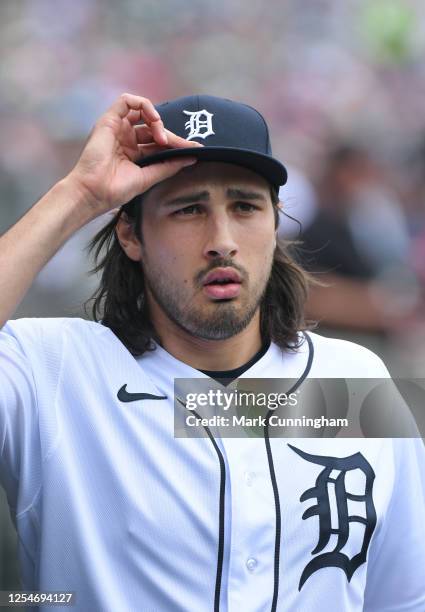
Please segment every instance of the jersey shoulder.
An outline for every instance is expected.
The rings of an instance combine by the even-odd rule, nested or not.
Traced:
[[[50,336],[56,336],[64,331],[69,329],[76,333],[96,333],[102,329],[106,329],[99,323],[83,319],[78,317],[53,317],[49,318],[35,317],[24,317],[17,319],[12,319],[8,320],[0,331],[16,336],[26,336],[30,337],[43,336],[47,338]]]
[[[360,345],[350,341],[333,338],[329,338],[316,333],[308,332],[308,335],[311,339],[314,352],[314,356],[310,372],[310,376],[316,377],[365,378],[386,378],[390,377],[388,370],[381,358],[370,350]]]
[[[110,330],[98,323],[80,318],[37,318],[23,318],[7,321],[0,331],[0,341],[14,347],[33,361],[42,360],[43,356],[52,362],[60,359],[66,342],[85,342],[88,346],[92,344],[94,337],[110,334]]]

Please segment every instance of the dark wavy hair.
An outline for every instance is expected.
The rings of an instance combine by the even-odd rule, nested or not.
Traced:
[[[85,304],[87,314],[90,303],[92,319],[111,329],[133,355],[138,356],[155,348],[153,340],[158,342],[158,337],[151,323],[145,293],[144,274],[139,263],[128,258],[117,239],[115,229],[123,210],[127,213],[129,220],[133,225],[136,236],[141,240],[142,208],[143,195],[136,197],[115,215],[110,222],[97,233],[88,245],[88,253],[94,255],[95,266],[90,273],[102,275],[97,289]],[[297,332],[312,328],[314,324],[305,321],[304,310],[309,284],[313,282],[310,276],[295,260],[289,249],[296,243],[278,241],[274,255],[271,273],[260,307],[260,320],[261,334],[264,341],[271,340],[284,350],[296,350],[302,342]],[[279,199],[277,190],[271,186],[271,196],[274,212],[276,229],[279,223]]]

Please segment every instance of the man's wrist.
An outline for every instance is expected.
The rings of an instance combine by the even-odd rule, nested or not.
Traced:
[[[34,206],[29,212],[32,224],[40,222],[49,233],[53,232],[55,238],[54,243],[59,246],[77,231],[86,225],[100,214],[96,212],[97,208],[92,202],[88,194],[86,194],[70,176],[66,176],[55,184]]]
[[[72,173],[59,181],[53,189],[57,192],[60,198],[69,209],[77,224],[82,227],[83,226],[99,216],[104,212],[98,199],[76,179]]]

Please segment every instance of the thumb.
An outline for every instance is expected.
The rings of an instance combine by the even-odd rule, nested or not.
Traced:
[[[191,157],[183,157],[159,162],[144,167],[140,170],[143,174],[143,192],[149,189],[154,185],[174,175],[185,167],[193,165],[198,161],[197,158]]]

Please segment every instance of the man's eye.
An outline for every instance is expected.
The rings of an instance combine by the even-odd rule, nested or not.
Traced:
[[[174,214],[178,216],[189,216],[197,214],[200,212],[200,206],[198,205],[191,205],[186,207],[185,207],[176,211],[175,212]]]
[[[244,202],[237,202],[235,206],[240,212],[245,213],[251,213],[255,211],[257,207],[252,204]]]

